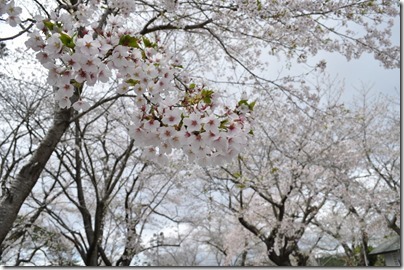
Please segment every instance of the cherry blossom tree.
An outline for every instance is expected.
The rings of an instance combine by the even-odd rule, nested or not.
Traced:
[[[306,63],[309,57],[323,50],[340,53],[348,59],[358,58],[364,53],[372,53],[378,61],[387,68],[399,68],[399,46],[391,45],[390,38],[393,18],[399,14],[399,1],[327,1],[323,2],[299,1],[232,1],[221,2],[156,0],[152,1],[65,1],[45,2],[36,0],[25,5],[29,10],[23,10],[18,1],[0,0],[0,19],[13,28],[13,34],[0,38],[0,41],[7,41],[28,34],[25,46],[34,52],[38,62],[46,71],[47,95],[52,95],[54,100],[53,121],[46,129],[38,145],[28,151],[22,164],[7,178],[0,202],[0,244],[10,231],[22,205],[38,181],[67,130],[84,116],[112,101],[127,98],[131,100],[130,119],[125,124],[135,147],[144,147],[149,158],[163,164],[175,149],[181,149],[190,160],[202,165],[227,163],[242,152],[251,136],[251,115],[256,102],[244,96],[232,106],[226,103],[203,76],[217,69],[215,80],[219,82],[230,70],[234,75],[225,80],[235,88],[252,86],[259,91],[273,89],[293,100],[311,99],[303,89],[296,89],[289,83],[295,79],[287,77],[275,81],[265,75],[266,63],[260,56],[264,53],[286,56],[291,64],[297,58],[299,63]],[[312,69],[322,69],[326,66],[323,62],[312,64]],[[18,137],[18,122],[10,127]],[[212,67],[211,63],[220,63],[219,67]],[[360,30],[353,31],[353,25]]]
[[[399,142],[399,114],[394,99],[387,97],[371,98],[369,92],[369,88],[363,87],[361,94],[355,107],[354,117],[351,118],[352,126],[356,126],[358,136],[355,140],[354,149],[360,156],[360,161],[357,166],[357,173],[347,178],[344,185],[337,189],[329,197],[330,205],[328,213],[314,222],[325,234],[334,238],[334,248],[342,247],[347,259],[347,265],[357,266],[359,265],[366,266],[372,263],[369,253],[383,238],[392,234],[400,234],[400,197],[399,190],[400,182],[399,169],[400,165]]]
[[[208,181],[204,181],[198,177],[198,170],[187,169],[188,174],[182,177],[184,185],[181,186],[179,196],[185,197],[183,205],[182,222],[179,230],[184,239],[180,246],[172,247],[163,247],[157,253],[155,249],[148,253],[146,261],[153,265],[176,266],[264,266],[273,265],[267,258],[264,246],[259,240],[252,237],[248,231],[240,225],[237,219],[232,212],[226,206],[226,199],[222,199],[226,194],[219,185],[214,185]],[[185,184],[192,181],[193,185]]]
[[[359,119],[361,124],[362,139],[361,144],[363,153],[366,158],[366,170],[368,174],[373,176],[376,182],[375,189],[381,191],[372,205],[377,212],[384,217],[385,221],[390,229],[400,235],[400,174],[400,168],[401,164],[400,153],[400,119],[397,102],[395,97],[381,97],[375,100],[368,97],[370,93],[364,92],[363,101],[360,111]]]
[[[120,122],[122,118],[110,109],[108,115],[94,111],[79,120],[68,130],[55,150],[55,157],[51,158],[45,172],[24,205],[23,210],[24,215],[18,217],[20,221],[3,244],[3,259],[8,265],[33,264],[42,261],[52,265],[130,265],[135,256],[146,250],[157,247],[146,243],[143,238],[145,227],[152,231],[156,227],[153,215],[159,216],[159,212],[164,212],[163,205],[170,202],[168,193],[175,183],[176,170],[161,170],[151,163],[141,162],[141,151],[133,146],[133,140],[129,139]],[[168,245],[179,245],[180,239],[173,243],[160,243],[159,246]],[[61,261],[66,254],[66,249],[70,250],[70,256]],[[170,214],[166,213],[160,217],[170,218]],[[108,107],[99,107],[98,110],[104,110]],[[55,258],[48,256],[48,250]],[[54,242],[53,237],[61,241]]]
[[[399,202],[396,195],[386,196],[386,190],[378,179],[373,185],[373,165],[368,163],[365,152],[359,147],[363,141],[362,110],[350,110],[337,100],[325,99],[324,90],[314,93],[306,83],[302,83],[301,88],[311,92],[311,99],[304,104],[297,104],[289,100],[282,102],[275,96],[260,94],[267,97],[268,103],[257,105],[255,137],[248,146],[249,151],[239,155],[238,161],[229,166],[222,166],[222,170],[213,169],[207,170],[207,174],[214,185],[219,186],[227,198],[223,206],[231,210],[242,226],[265,244],[268,258],[277,265],[306,265],[310,256],[328,242],[323,240],[325,233],[339,240],[348,256],[353,256],[357,246],[364,247],[366,255],[370,250],[366,249],[372,240],[369,236],[376,226],[387,228],[386,222],[381,222],[384,214],[395,221],[398,213],[392,214],[389,209],[379,210],[373,206],[385,201],[378,196],[385,196],[388,201]],[[381,159],[396,163],[399,156],[397,152],[392,152],[388,160],[383,153],[378,158],[375,152],[374,160]],[[389,140],[390,147],[399,147],[397,136]],[[380,135],[387,130],[374,127],[373,131]],[[334,87],[322,83],[322,87],[330,89]],[[361,258],[363,265],[367,258]],[[394,178],[394,182],[398,184],[398,178]],[[362,171],[372,172],[364,175]]]

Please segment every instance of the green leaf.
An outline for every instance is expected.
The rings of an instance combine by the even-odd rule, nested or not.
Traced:
[[[83,84],[78,82],[75,80],[71,80],[71,83],[75,88],[80,89],[81,89],[81,88]]]
[[[256,2],[257,2],[258,11],[261,11],[262,9],[262,5],[261,1],[257,0]]]
[[[44,20],[43,22],[46,28],[48,28],[51,32],[54,28],[54,23],[50,22],[51,21],[46,21]]]
[[[219,128],[222,129],[226,129],[227,128],[226,125],[228,122],[228,121],[226,118],[224,121],[223,119],[220,123],[220,124]]]
[[[249,105],[247,100],[241,100],[238,102],[238,106],[242,105],[243,104],[247,105],[248,106]]]
[[[245,189],[246,187],[246,185],[242,184],[236,184],[235,186],[239,189]]]
[[[203,100],[205,104],[211,104],[211,102],[212,102],[210,97],[203,97]]]
[[[157,43],[155,43],[151,42],[148,38],[144,37],[142,37],[143,41],[144,44],[146,48],[152,48],[150,47],[155,48],[157,47]]]
[[[271,169],[271,173],[274,174],[278,172],[280,170],[278,168],[274,167]]]
[[[138,39],[129,35],[122,35],[119,41],[119,45],[121,45],[134,48],[140,48],[138,44]]]
[[[134,86],[140,82],[141,81],[130,79],[128,80],[125,81],[125,82],[132,86]]]
[[[64,45],[70,48],[74,49],[75,45],[74,40],[73,42],[73,38],[68,35],[64,33],[61,33],[60,35],[60,39]]]
[[[241,177],[241,173],[240,172],[236,172],[235,174],[234,172],[234,176],[236,179]]]
[[[189,89],[194,89],[196,86],[196,84],[194,83],[192,83],[189,85]]]
[[[252,110],[253,112],[254,107],[256,103],[256,101],[252,101],[254,102],[251,102],[248,106],[251,112]]]
[[[201,93],[202,99],[206,104],[210,104],[212,103],[211,99],[214,92],[215,91],[211,90],[203,89]]]

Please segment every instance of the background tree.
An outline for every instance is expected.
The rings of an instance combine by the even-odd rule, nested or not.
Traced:
[[[349,259],[347,265],[368,265],[370,248],[382,237],[389,234],[389,226],[398,214],[395,207],[381,211],[377,209],[387,200],[390,206],[400,201],[397,193],[385,190],[389,186],[382,183],[367,155],[362,149],[364,129],[362,120],[377,117],[384,118],[383,113],[375,108],[387,108],[381,103],[375,102],[372,113],[365,117],[362,108],[350,110],[336,100],[326,100],[325,92],[321,91],[317,94],[313,93],[311,103],[300,104],[279,101],[273,96],[268,95],[265,104],[257,105],[256,124],[259,128],[254,131],[255,135],[248,148],[248,152],[239,156],[238,161],[229,166],[223,166],[221,172],[216,169],[207,170],[208,175],[214,186],[219,186],[222,193],[221,199],[227,201],[220,206],[229,208],[243,226],[266,245],[269,259],[277,265],[306,265],[309,258],[323,246],[334,250],[341,246]],[[391,139],[391,128],[397,128],[396,121],[379,120],[372,128],[372,132],[387,139],[389,148],[398,149],[398,135]],[[396,172],[390,164],[399,164],[399,154],[394,151],[389,151],[389,155],[382,154],[378,155],[374,152],[373,160],[385,160],[386,174],[392,175],[390,182],[399,183]],[[337,87],[322,82],[325,88]],[[324,235],[333,236],[334,242],[328,238]],[[377,146],[383,140],[378,139]]]
[[[361,125],[362,139],[362,150],[366,159],[366,163],[367,173],[373,176],[376,182],[375,189],[382,191],[375,201],[372,206],[377,212],[383,216],[389,228],[400,235],[400,203],[400,167],[401,163],[400,154],[400,143],[400,132],[399,125],[400,121],[399,114],[397,110],[399,105],[394,97],[380,97],[376,99],[369,98],[369,93],[363,91],[362,104],[360,111],[359,117]]]
[[[399,146],[398,115],[395,111],[397,107],[393,99],[385,97],[374,98],[369,95],[369,88],[364,88],[360,92],[361,96],[356,100],[361,101],[355,105],[355,110],[351,119],[352,125],[356,126],[358,136],[355,139],[352,151],[359,154],[360,160],[357,166],[356,173],[345,181],[345,185],[337,189],[329,198],[331,204],[328,213],[315,222],[325,233],[337,241],[334,247],[342,247],[346,255],[347,265],[371,265],[376,262],[368,255],[372,248],[384,237],[396,233],[400,234],[400,224],[396,221],[399,215],[399,208],[400,197],[395,186],[400,185],[398,169],[400,158],[397,150]]]
[[[141,151],[134,147],[126,132],[121,130],[120,122],[122,118],[111,110],[106,114],[96,112],[88,114],[67,131],[62,140],[55,150],[55,157],[51,159],[43,176],[25,204],[26,214],[19,223],[22,228],[11,235],[5,248],[4,261],[16,251],[13,247],[19,242],[24,248],[19,257],[25,255],[25,259],[17,258],[15,264],[19,265],[20,261],[26,264],[42,260],[51,265],[129,265],[135,256],[143,251],[158,246],[169,245],[179,245],[181,238],[174,242],[151,246],[144,242],[142,238],[145,228],[156,226],[152,216],[159,212],[163,205],[170,202],[168,191],[173,188],[176,171],[167,169],[161,170],[156,165],[144,163],[140,158]],[[73,250],[70,256],[62,260],[68,246]],[[29,254],[27,245],[38,247]],[[18,242],[16,237],[17,232],[21,235]],[[171,218],[167,212],[163,217]],[[47,251],[51,251],[51,255],[47,256]],[[61,239],[55,243],[54,238]],[[101,106],[99,110],[107,110]]]
[[[193,172],[183,176],[184,185],[180,187],[181,194],[178,195],[184,197],[183,209],[181,219],[183,222],[180,227],[180,232],[186,237],[180,246],[163,248],[158,252],[160,265],[181,266],[189,265],[200,266],[244,266],[271,265],[271,263],[267,258],[265,249],[260,241],[252,237],[248,231],[240,225],[237,219],[234,215],[226,206],[226,192],[221,190],[221,186],[212,183],[199,178],[198,170],[194,168],[186,168],[188,172]],[[156,262],[157,258],[156,249],[147,255],[151,261]],[[192,181],[192,185],[186,184]]]

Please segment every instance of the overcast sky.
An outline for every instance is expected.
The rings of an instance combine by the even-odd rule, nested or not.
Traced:
[[[380,62],[374,59],[373,55],[365,54],[359,59],[355,59],[348,62],[346,60],[343,56],[329,53],[320,53],[319,58],[327,59],[327,72],[337,75],[345,80],[347,91],[352,91],[345,94],[345,100],[353,99],[352,92],[355,88],[360,88],[362,84],[369,86],[373,85],[372,92],[376,95],[380,93],[398,97],[400,92],[400,69],[385,69]],[[392,34],[392,38],[393,44],[397,45],[400,44],[400,19],[397,17]]]
[[[327,53],[322,53],[320,56],[327,60],[327,72],[340,78],[345,80],[346,89],[345,98],[347,100],[351,99],[354,89],[360,88],[363,83],[366,86],[372,86],[372,92],[376,94],[380,93],[397,96],[400,89],[400,69],[385,69],[373,56],[368,54],[364,55],[359,59],[347,62],[344,56]]]

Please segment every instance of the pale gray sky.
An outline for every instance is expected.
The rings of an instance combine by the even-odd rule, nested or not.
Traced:
[[[342,97],[344,102],[350,104],[358,94],[356,89],[359,89],[363,86],[371,87],[371,94],[375,96],[381,94],[396,97],[400,97],[400,69],[385,69],[379,61],[375,59],[373,55],[369,54],[364,54],[358,59],[354,59],[347,61],[345,57],[339,54],[321,51],[314,57],[309,57],[307,61],[311,64],[314,64],[325,58],[327,63],[327,67],[325,71],[332,78],[336,78],[345,82],[345,92]],[[392,42],[395,46],[400,44],[400,19],[397,17],[392,33]],[[308,70],[308,68],[301,65],[296,65],[291,70],[293,74],[298,74]],[[280,60],[277,65],[273,64],[274,70],[271,70],[272,73],[282,69],[282,60]],[[284,70],[283,75],[289,74],[287,70]],[[307,80],[312,80],[309,75]]]
[[[344,99],[349,100],[353,98],[353,92],[355,88],[360,88],[362,84],[369,86],[373,85],[372,92],[376,95],[380,93],[392,96],[399,96],[400,90],[400,69],[385,69],[380,62],[374,59],[373,55],[367,54],[362,55],[360,59],[354,59],[348,62],[343,56],[329,53],[323,52],[319,54],[318,59],[323,58],[327,60],[327,72],[333,75],[337,75],[342,79],[344,79],[347,91],[345,94]],[[397,18],[392,33],[392,43],[396,45],[400,44],[400,18]]]

